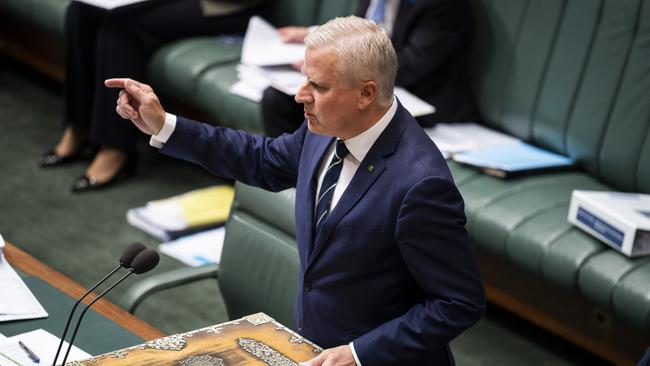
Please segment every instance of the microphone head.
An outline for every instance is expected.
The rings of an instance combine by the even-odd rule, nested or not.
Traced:
[[[126,268],[130,268],[135,257],[146,248],[141,242],[136,242],[129,245],[122,253],[119,259],[119,262],[121,266]]]
[[[157,251],[152,249],[145,249],[136,255],[132,263],[131,270],[137,274],[141,274],[147,272],[156,267],[159,262],[159,255]]]

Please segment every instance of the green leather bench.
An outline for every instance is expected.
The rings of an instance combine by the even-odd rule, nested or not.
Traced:
[[[450,162],[450,167],[465,199],[469,231],[481,265],[490,299],[616,363],[638,360],[650,342],[650,261],[646,258],[628,259],[568,224],[566,218],[572,189],[617,190],[650,193],[650,1],[606,1],[574,0],[512,1],[474,1],[477,33],[471,61],[474,85],[484,123],[543,147],[576,158],[580,165],[580,171],[541,175],[506,181],[491,178]]]
[[[628,259],[568,224],[566,219],[571,190],[576,189],[602,189],[650,193],[650,16],[650,2],[646,0],[474,0],[476,33],[470,62],[473,82],[484,123],[543,147],[576,158],[580,165],[578,171],[539,175],[505,181],[485,176],[471,169],[450,162],[450,168],[465,199],[470,235],[481,266],[490,300],[569,340],[615,363],[624,364],[639,359],[650,342],[650,258]],[[226,92],[236,79],[235,67],[239,53],[239,47],[221,44],[213,38],[197,38],[177,42],[161,48],[154,56],[149,66],[150,82],[165,95],[187,102],[214,122],[255,132],[260,130],[258,105]],[[337,14],[347,13],[354,7],[351,0],[275,0],[269,10],[270,18],[275,24],[315,24]],[[0,4],[0,11],[40,24],[41,28],[57,32],[66,0],[6,0]],[[258,194],[238,187],[238,200]],[[50,6],[50,13],[38,13]],[[271,218],[270,226],[280,225]]]

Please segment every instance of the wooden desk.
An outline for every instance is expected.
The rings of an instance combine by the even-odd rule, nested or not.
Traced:
[[[87,291],[82,286],[8,242],[5,242],[4,254],[8,261],[13,267],[42,280],[69,296],[75,299],[79,298]],[[122,309],[105,299],[102,299],[93,305],[92,309],[132,333],[146,340],[151,340],[163,337],[165,334],[152,326]],[[95,297],[90,296],[83,302],[87,304]]]

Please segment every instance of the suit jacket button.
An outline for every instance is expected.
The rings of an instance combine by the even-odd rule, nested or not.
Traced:
[[[307,292],[311,291],[312,289],[312,283],[310,282],[305,282],[304,285],[304,291]]]

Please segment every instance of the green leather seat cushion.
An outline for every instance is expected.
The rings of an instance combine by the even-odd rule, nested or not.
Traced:
[[[236,69],[237,62],[226,64],[214,67],[204,73],[198,81],[197,92],[194,102],[196,106],[207,113],[211,116],[218,116],[218,123],[225,126],[241,129],[254,133],[262,133],[262,128],[261,123],[260,108],[258,103],[230,93],[229,89],[234,83],[238,81]]]
[[[611,189],[583,173],[569,172],[539,175],[510,180],[501,180],[484,175],[470,168],[449,161],[450,169],[465,200],[468,219],[468,228],[473,245],[503,257],[513,264],[569,291],[578,291],[589,300],[637,325],[640,329],[650,329],[650,259],[629,259],[567,222],[567,217],[572,189],[608,190]]]
[[[203,73],[215,66],[240,60],[241,45],[229,45],[219,41],[218,37],[196,37],[173,42],[162,47],[154,54],[148,65],[148,75],[151,83],[166,94],[180,100],[187,100],[189,96],[195,95],[198,81]]]
[[[32,17],[37,24],[49,33],[58,35],[62,38],[64,31],[64,24],[66,9],[71,0],[40,0],[34,2]]]

